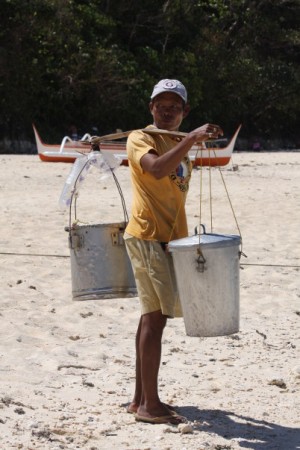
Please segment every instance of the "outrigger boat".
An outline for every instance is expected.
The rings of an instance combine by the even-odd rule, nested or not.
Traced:
[[[112,134],[99,137],[85,134],[80,141],[75,141],[66,135],[60,145],[54,144],[47,144],[42,141],[35,126],[33,125],[34,132],[39,156],[42,161],[51,162],[74,162],[80,155],[89,153],[92,149],[92,145],[99,145],[100,149],[102,153],[111,152],[122,160],[122,165],[128,165],[126,149],[126,142],[115,142],[114,140],[127,138],[131,131]],[[241,124],[234,134],[227,146],[223,148],[217,146],[219,142],[224,141],[223,139],[205,142],[205,144],[201,143],[194,145],[189,152],[189,156],[195,166],[224,166],[228,164],[231,158],[237,137],[241,127]],[[142,130],[150,134],[164,134],[169,135],[176,139],[181,139],[187,135],[187,133],[177,132],[172,132],[150,127]]]
[[[72,140],[69,136],[65,136],[60,144],[47,144],[43,142],[35,126],[33,124],[33,128],[35,136],[38,153],[41,160],[47,162],[68,162],[72,163],[82,154],[91,153],[90,143],[91,135],[85,134],[82,139],[78,141]],[[112,152],[122,158],[122,164],[126,165],[127,160],[126,147],[126,142],[103,142],[101,145],[101,150]]]

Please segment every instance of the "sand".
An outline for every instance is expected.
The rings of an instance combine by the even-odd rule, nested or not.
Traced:
[[[207,338],[186,336],[183,319],[169,320],[163,338],[163,354],[159,381],[162,400],[173,404],[191,426],[185,430],[169,425],[155,425],[139,423],[124,408],[133,395],[135,358],[134,343],[139,314],[138,298],[76,302],[72,300],[70,261],[65,227],[69,223],[68,211],[59,209],[58,201],[64,182],[71,168],[70,164],[41,162],[36,155],[1,155],[0,199],[1,203],[0,228],[1,295],[0,308],[1,331],[0,346],[0,448],[4,450],[16,449],[161,450],[215,449],[294,450],[300,448],[300,362],[299,358],[300,290],[300,243],[299,230],[300,208],[300,152],[248,153],[234,153],[232,162],[221,170],[243,238],[243,251],[248,256],[241,259],[240,284],[240,332],[234,335]],[[78,219],[91,223],[107,223],[123,220],[120,198],[111,177],[99,182],[99,173],[90,174],[82,188],[78,202]],[[204,186],[201,204],[201,220],[210,232],[209,170],[194,170],[187,205],[188,222],[191,235],[200,218],[200,178]],[[220,174],[216,169],[211,174],[211,189],[214,232],[237,234],[237,228]],[[131,194],[128,168],[120,167],[116,173],[123,190],[129,210]]]

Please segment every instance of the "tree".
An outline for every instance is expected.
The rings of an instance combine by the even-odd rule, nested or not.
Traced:
[[[187,85],[192,111],[184,123],[187,130],[206,121],[218,122],[230,135],[238,123],[243,123],[243,134],[247,136],[284,137],[288,134],[295,140],[299,138],[297,127],[299,104],[299,32],[298,28],[299,4],[296,0],[169,0],[162,1],[114,0],[51,0],[23,2],[19,0],[1,0],[2,22],[0,33],[1,48],[0,52],[1,126],[3,133],[12,137],[32,136],[31,123],[36,122],[46,139],[58,140],[66,133],[69,125],[75,124],[83,133],[96,125],[102,133],[112,132],[115,128],[130,129],[144,126],[150,119],[147,103],[153,84],[162,78],[178,78]]]

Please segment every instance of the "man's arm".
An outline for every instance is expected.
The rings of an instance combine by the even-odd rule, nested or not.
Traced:
[[[141,159],[141,165],[143,170],[153,175],[157,179],[159,179],[170,174],[175,169],[176,169],[184,157],[196,142],[202,142],[207,140],[210,138],[218,138],[218,136],[223,135],[223,131],[218,125],[206,124],[189,133],[183,140],[176,145],[170,150],[161,156],[157,155],[155,151],[151,152],[151,151],[144,155]]]

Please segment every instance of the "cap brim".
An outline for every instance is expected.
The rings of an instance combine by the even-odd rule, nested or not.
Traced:
[[[186,99],[180,94],[177,91],[176,93],[173,89],[167,90],[168,89],[163,89],[161,90],[160,90],[154,93],[152,93],[151,98],[150,96],[151,100],[152,100],[159,95],[163,93],[172,93],[177,95],[178,96],[186,103]]]

